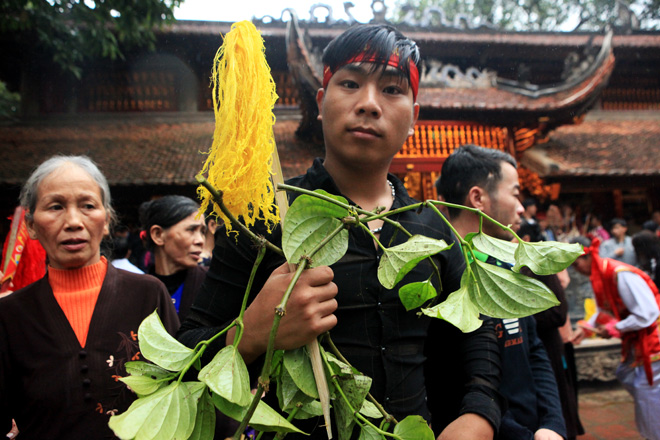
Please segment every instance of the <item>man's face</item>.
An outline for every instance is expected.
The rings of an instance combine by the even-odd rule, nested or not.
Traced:
[[[519,193],[520,189],[517,170],[510,164],[506,162],[501,162],[501,172],[502,178],[498,183],[494,191],[485,197],[482,211],[490,217],[504,225],[510,225],[515,232],[519,229],[521,222],[521,216],[524,210],[519,199]],[[505,240],[511,240],[513,237],[509,232],[502,229],[488,221],[484,220],[483,225],[483,231],[487,234]]]
[[[625,236],[626,235],[627,227],[624,226],[620,224],[615,224],[612,228],[611,232],[614,237],[618,240],[622,240]]]
[[[526,214],[530,217],[534,217],[537,213],[537,206],[535,205],[529,205],[525,210]]]
[[[589,254],[578,258],[574,261],[573,266],[578,272],[584,275],[589,276],[591,273],[591,268],[592,258]]]
[[[354,63],[341,67],[331,78],[326,89],[320,89],[317,94],[317,102],[319,109],[319,118],[322,122],[326,151],[326,163],[340,163],[348,167],[362,169],[378,166],[389,165],[393,157],[400,149],[408,137],[414,133],[414,126],[418,116],[419,106],[413,102],[412,91],[407,80],[400,77],[397,69],[391,66],[379,68],[372,72],[372,63]]]

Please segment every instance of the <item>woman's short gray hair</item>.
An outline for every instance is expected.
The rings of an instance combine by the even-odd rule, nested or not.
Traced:
[[[53,172],[66,164],[72,164],[79,167],[84,171],[98,184],[103,204],[109,219],[110,227],[115,222],[116,216],[114,210],[111,205],[111,198],[109,186],[107,180],[98,167],[88,156],[74,156],[58,155],[50,158],[40,164],[33,172],[22,187],[19,198],[20,204],[26,211],[26,217],[30,219],[36,207],[38,196],[38,188],[42,181]]]

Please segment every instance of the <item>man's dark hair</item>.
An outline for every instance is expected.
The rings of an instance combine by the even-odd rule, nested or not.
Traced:
[[[514,158],[503,151],[467,144],[456,149],[445,161],[442,167],[441,174],[435,183],[438,194],[442,196],[446,202],[456,204],[464,204],[470,189],[475,186],[483,187],[490,195],[494,190],[502,177],[501,168],[503,162],[508,163],[517,168],[517,164]],[[449,208],[450,217],[457,217],[462,211],[458,208]]]
[[[357,55],[363,55],[365,60],[372,60],[374,71],[387,64],[393,52],[399,55],[398,68],[404,78],[410,82],[409,63],[411,59],[414,64],[418,65],[420,58],[419,50],[415,42],[405,36],[392,26],[383,24],[376,25],[357,25],[350,28],[330,42],[323,52],[322,63],[334,72]]]
[[[609,223],[611,228],[615,225],[620,225],[624,227],[627,227],[627,224],[626,220],[619,218],[612,218]]]
[[[112,240],[112,251],[111,260],[121,259],[126,258],[129,252],[130,248],[128,237],[114,237]]]
[[[527,198],[522,201],[522,205],[524,209],[526,209],[531,206],[536,206],[537,204],[537,203],[536,199],[532,198]]]

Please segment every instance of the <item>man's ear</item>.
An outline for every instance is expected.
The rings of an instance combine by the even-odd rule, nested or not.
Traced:
[[[164,230],[161,226],[157,225],[154,225],[150,228],[149,233],[151,237],[151,238],[155,245],[159,246],[163,246],[164,244]]]
[[[478,186],[474,186],[470,188],[467,197],[467,206],[478,209],[483,210],[488,199],[488,195],[486,191],[482,188]]]
[[[318,110],[319,114],[318,112],[317,120],[321,121],[322,119],[322,107],[325,91],[322,87],[317,91],[316,100]]]
[[[410,126],[408,134],[409,137],[414,135],[414,128],[418,119],[420,107],[418,103],[414,103],[413,108],[413,119]]]

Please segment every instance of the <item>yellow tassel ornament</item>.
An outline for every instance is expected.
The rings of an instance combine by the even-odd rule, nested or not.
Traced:
[[[272,128],[275,121],[273,110],[277,97],[275,84],[265,57],[264,41],[254,25],[248,21],[241,21],[232,25],[214,59],[212,75],[215,127],[212,145],[201,173],[208,175],[207,180],[216,188],[222,190],[224,204],[236,218],[241,218],[248,227],[253,226],[256,220],[263,220],[269,230],[280,221],[278,209],[274,202],[274,188],[270,177],[272,172],[272,155],[276,148]],[[211,194],[201,185],[197,190],[201,203],[200,213],[204,213],[211,202]],[[232,231],[232,224],[216,207],[214,213],[223,219],[228,233]]]

